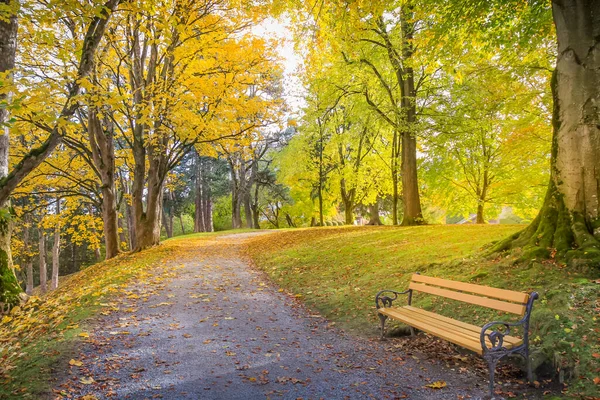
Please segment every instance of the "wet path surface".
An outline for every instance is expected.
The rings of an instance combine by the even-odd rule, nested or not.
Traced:
[[[389,398],[434,399],[480,398],[485,392],[486,381],[468,371],[457,371],[433,364],[415,355],[406,355],[394,346],[394,342],[362,339],[345,334],[317,315],[311,314],[295,299],[272,286],[261,272],[255,271],[241,253],[243,241],[253,234],[237,234],[193,242],[186,258],[156,269],[151,284],[130,285],[118,310],[92,322],[89,341],[82,345],[79,356],[85,367],[71,367],[70,374],[61,386],[74,396],[87,394],[99,398],[138,399],[299,399],[384,399]],[[446,382],[446,388],[436,390],[425,386],[439,380]],[[81,383],[89,377],[95,380],[91,383]]]

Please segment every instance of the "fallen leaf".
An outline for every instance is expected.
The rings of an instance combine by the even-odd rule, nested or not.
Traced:
[[[82,332],[78,334],[79,337],[88,338],[89,338],[89,334],[85,332]]]
[[[83,362],[79,361],[80,360],[71,359],[69,362],[70,365],[79,367],[83,365]]]
[[[432,383],[427,385],[426,386],[426,387],[434,389],[440,389],[446,387],[447,385],[445,381],[436,381]]]
[[[594,384],[599,385],[600,385],[600,377],[595,377],[593,380]]]
[[[93,384],[95,382],[94,378],[90,377],[82,377],[84,378],[80,378],[79,382],[83,384],[90,385],[88,384]]]

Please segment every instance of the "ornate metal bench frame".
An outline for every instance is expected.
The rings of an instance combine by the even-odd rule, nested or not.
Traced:
[[[529,323],[534,301],[539,298],[538,292],[532,292],[529,296],[524,315],[520,321],[514,322],[493,321],[486,324],[482,327],[480,335],[480,341],[482,348],[482,356],[488,364],[489,374],[489,387],[490,395],[494,398],[494,376],[497,363],[503,358],[511,354],[518,354],[525,358],[528,382],[531,383],[533,379],[531,366],[531,362],[529,356]],[[402,292],[391,290],[383,290],[377,293],[375,299],[376,309],[393,307],[393,302],[398,299],[398,295],[407,295],[408,305],[412,305],[412,288]],[[509,349],[503,346],[505,336],[510,336],[511,327],[518,327],[523,326],[523,344]],[[380,319],[381,327],[381,339],[385,340],[385,323],[388,317],[380,313],[377,313]],[[486,346],[486,337],[493,346],[491,347]],[[414,335],[414,328],[410,327],[411,331],[411,335]],[[387,294],[393,294],[392,298]],[[505,329],[499,329],[502,325]]]

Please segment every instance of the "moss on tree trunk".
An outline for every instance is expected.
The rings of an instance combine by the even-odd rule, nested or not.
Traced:
[[[593,33],[600,31],[600,20],[594,17],[600,14],[600,2],[591,2],[583,0],[566,0],[560,4],[553,2],[553,11],[558,40],[558,59],[551,83],[554,103],[553,112],[553,136],[551,158],[551,178],[543,206],[537,217],[527,228],[497,244],[493,249],[499,251],[519,248],[523,250],[522,258],[527,259],[553,257],[572,266],[600,268],[600,111],[597,105],[600,101],[600,37]]]

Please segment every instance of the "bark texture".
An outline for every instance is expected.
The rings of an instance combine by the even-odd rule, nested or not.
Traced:
[[[498,244],[496,250],[522,247],[526,258],[555,256],[573,266],[588,265],[598,268],[600,264],[600,92],[600,2],[592,0],[564,0],[553,2],[553,12],[558,40],[558,58],[552,81],[554,103],[553,116],[553,138],[551,162],[551,179],[542,209],[534,221],[524,230]]]
[[[39,262],[40,284],[40,290],[43,295],[47,292],[47,275],[46,252],[46,243],[44,230],[41,227],[39,230]]]
[[[194,225],[194,232],[214,232],[212,214],[212,193],[210,183],[210,176],[212,173],[213,164],[202,157],[196,155],[195,160],[196,165],[195,186],[195,202]]]
[[[106,118],[102,122],[98,116],[99,111],[95,106],[91,106],[88,111],[88,133],[92,157],[96,172],[101,181],[102,203],[103,230],[105,242],[106,260],[115,257],[119,252],[118,214],[117,207],[116,182],[114,140],[114,129],[111,122]]]
[[[12,224],[7,196],[0,200],[0,312],[13,306],[19,302],[19,294],[22,290],[14,273],[10,247]],[[0,73],[6,73],[14,68],[15,63],[17,32],[17,17],[15,13],[7,20],[0,20]],[[0,126],[2,130],[0,137],[0,181],[4,181],[8,177],[9,157],[9,131],[8,127],[9,113],[7,107],[0,107]],[[8,0],[1,0],[0,7],[10,7],[16,3]],[[0,102],[6,102],[10,100],[5,94],[0,94]]]
[[[59,260],[60,252],[60,237],[61,229],[60,224],[58,221],[54,232],[54,239],[52,251],[52,259],[51,282],[51,290],[54,290],[58,288],[59,275],[60,259]],[[56,202],[56,216],[60,215],[60,197]]]

